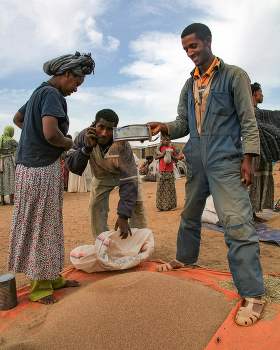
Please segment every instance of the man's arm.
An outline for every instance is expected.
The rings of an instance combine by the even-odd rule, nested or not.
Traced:
[[[138,191],[138,178],[137,169],[134,158],[133,153],[130,146],[128,142],[114,142],[110,154],[119,154],[120,175],[120,179],[119,194],[120,198],[117,209],[118,218],[115,226],[115,230],[119,227],[121,232],[120,234],[123,239],[127,238],[128,234],[132,234],[128,222],[128,218],[130,218],[134,207],[136,203],[137,199]]]
[[[75,139],[72,147],[67,153],[65,156],[65,160],[67,168],[72,172],[78,175],[82,176],[83,173],[86,167],[92,151],[92,147],[87,147],[86,140],[86,135],[87,129],[84,129]]]
[[[241,70],[241,74],[240,71],[235,78],[233,82],[233,91],[234,103],[238,116],[241,127],[241,132],[242,136],[243,146],[244,159],[241,165],[241,180],[244,184],[245,188],[249,186],[253,181],[254,177],[254,171],[252,163],[252,158],[260,154],[260,141],[258,129],[253,107],[252,96],[250,85],[250,80],[248,76],[245,72]]]
[[[239,121],[241,126],[241,130],[243,145],[243,153],[245,154],[260,155],[260,141],[258,129],[253,107],[252,96],[250,85],[250,80],[248,76],[244,71],[240,69],[242,71],[237,73],[232,85],[233,91],[234,105],[237,112]]]

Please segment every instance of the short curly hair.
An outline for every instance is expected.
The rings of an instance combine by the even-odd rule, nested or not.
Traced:
[[[104,109],[97,112],[95,118],[95,122],[98,123],[100,119],[103,119],[110,122],[114,122],[116,128],[117,124],[118,126],[119,118],[118,116],[113,110],[109,109]]]
[[[194,33],[197,39],[201,40],[202,41],[206,40],[206,39],[209,35],[212,39],[212,35],[210,30],[205,24],[199,23],[192,23],[184,29],[181,35],[181,39],[182,39],[186,36]]]

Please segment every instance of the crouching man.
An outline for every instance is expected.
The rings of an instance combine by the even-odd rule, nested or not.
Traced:
[[[120,235],[124,240],[131,232],[130,228],[147,228],[147,219],[146,210],[143,204],[143,198],[141,186],[137,185],[141,182],[130,145],[127,141],[113,142],[113,128],[117,126],[119,119],[117,114],[112,109],[103,109],[96,114],[95,121],[90,127],[81,131],[73,144],[73,148],[69,151],[65,157],[66,164],[70,171],[81,176],[89,160],[93,177],[91,184],[91,190],[88,211],[92,233],[95,239],[103,232],[109,230],[107,221],[109,209],[109,196],[112,190],[119,185],[119,195],[120,197],[117,209],[118,217],[115,226],[115,230],[120,229]]]

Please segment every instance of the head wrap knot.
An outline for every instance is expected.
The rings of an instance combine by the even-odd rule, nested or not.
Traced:
[[[51,60],[44,63],[43,68],[44,72],[50,76],[55,75],[63,75],[65,72],[70,70],[74,75],[83,76],[88,75],[92,73],[94,74],[95,62],[91,57],[91,53],[85,54],[86,53],[81,54],[78,52],[76,52],[75,55],[70,54],[61,56]]]

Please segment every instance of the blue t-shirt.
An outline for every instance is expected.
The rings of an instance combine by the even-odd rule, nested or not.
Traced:
[[[26,104],[19,109],[19,111],[24,117],[23,126],[15,159],[16,163],[22,164],[27,167],[40,167],[47,166],[55,162],[61,155],[64,149],[50,144],[46,139],[43,133],[42,120],[42,116],[49,115],[58,118],[58,127],[65,137],[69,127],[69,119],[67,115],[67,107],[66,100],[59,90],[51,86],[47,83],[44,83],[35,90]]]

